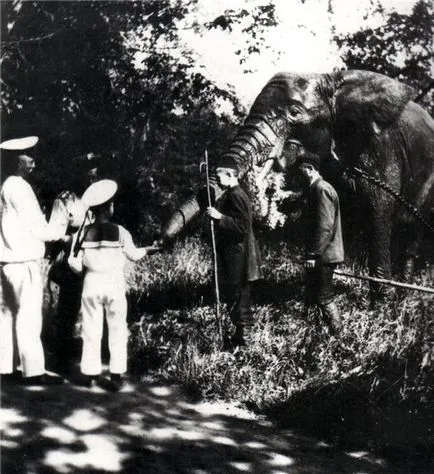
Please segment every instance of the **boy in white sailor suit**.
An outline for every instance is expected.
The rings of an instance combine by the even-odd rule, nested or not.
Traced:
[[[81,364],[81,371],[84,376],[84,384],[90,387],[94,385],[102,371],[101,358],[101,342],[103,331],[103,320],[105,311],[108,328],[108,340],[110,355],[109,369],[110,373],[110,381],[105,388],[116,391],[123,387],[122,375],[127,371],[127,311],[126,288],[124,277],[124,266],[127,258],[136,262],[148,253],[148,247],[136,248],[130,233],[123,227],[111,222],[114,208],[113,197],[117,190],[117,184],[111,180],[102,180],[92,184],[88,189],[95,204],[91,206],[96,221],[83,229],[79,251],[70,255],[68,262],[73,271],[80,273],[84,272],[84,278],[81,302],[83,346]]]

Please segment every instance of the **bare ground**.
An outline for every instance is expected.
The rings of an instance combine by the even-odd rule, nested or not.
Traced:
[[[157,385],[151,382],[131,379],[121,393],[109,393],[98,387],[88,389],[69,383],[55,387],[23,387],[17,384],[3,384],[1,420],[2,426],[2,473],[103,473],[110,472],[133,473],[192,473],[196,474],[215,473],[347,473],[410,472],[393,467],[385,460],[365,451],[352,452],[327,443],[319,438],[309,437],[293,431],[279,428],[271,422],[233,404],[223,403],[194,402],[178,387]]]

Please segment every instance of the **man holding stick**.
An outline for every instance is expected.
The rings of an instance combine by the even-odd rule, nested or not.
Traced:
[[[234,346],[246,345],[253,322],[251,307],[251,283],[262,278],[260,255],[252,227],[252,212],[249,198],[239,185],[238,177],[239,169],[237,164],[232,158],[224,158],[219,161],[216,169],[217,181],[219,185],[225,192],[216,207],[211,206],[207,207],[207,214],[215,223],[217,256],[218,278],[223,300],[228,305],[230,318],[235,327],[235,331],[232,341]]]

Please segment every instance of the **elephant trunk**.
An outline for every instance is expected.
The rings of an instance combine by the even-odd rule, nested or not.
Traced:
[[[254,166],[263,166],[267,160],[279,158],[282,152],[284,144],[284,135],[277,130],[281,125],[280,122],[278,128],[274,123],[273,126],[265,115],[250,115],[246,120],[243,126],[234,138],[228,148],[223,155],[225,157],[231,157],[238,163],[240,170],[240,178]]]
[[[180,206],[171,217],[164,227],[162,231],[161,240],[165,243],[173,240],[184,228],[184,227],[200,213],[201,209],[200,203],[197,195],[194,195]]]
[[[249,116],[246,120],[245,124],[235,137],[228,148],[223,155],[225,158],[229,156],[237,162],[240,170],[239,178],[242,180],[248,172],[252,170],[253,166],[263,166],[263,172],[259,174],[263,180],[271,169],[271,162],[281,154],[283,146],[282,139],[276,135],[276,133],[265,117]],[[172,216],[163,228],[161,240],[164,242],[172,241],[177,235],[181,233],[187,224],[196,217],[208,205],[206,189],[202,189],[186,201],[181,206]],[[215,175],[211,173],[210,180],[213,198],[213,202],[217,201],[223,192],[216,183]]]

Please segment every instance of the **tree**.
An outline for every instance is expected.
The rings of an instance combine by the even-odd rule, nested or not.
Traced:
[[[15,1],[1,2],[1,62],[2,140],[21,134],[38,134],[41,138],[38,154],[43,157],[39,165],[39,182],[48,200],[68,184],[75,170],[70,167],[71,157],[92,151],[106,156],[106,172],[115,176],[123,189],[128,189],[124,200],[134,197],[127,193],[135,192],[141,203],[149,202],[146,193],[158,193],[145,176],[161,176],[171,164],[186,166],[197,162],[199,149],[219,136],[229,122],[214,111],[216,101],[225,101],[233,107],[235,117],[241,117],[242,109],[233,90],[219,87],[195,67],[197,59],[181,38],[182,28],[189,28],[199,35],[210,28],[221,28],[219,21],[208,21],[202,24],[188,22],[198,4],[198,0],[96,1]],[[261,28],[267,27],[272,12],[254,8],[251,22],[246,11],[223,12],[234,28],[238,21],[248,36],[260,35]],[[133,221],[131,206],[125,201],[126,216]],[[177,148],[174,141],[184,145]]]
[[[387,14],[380,4],[375,10],[385,16],[386,22],[378,28],[368,28],[352,34],[342,35],[336,35],[334,39],[340,49],[342,59],[349,69],[365,69],[382,73],[403,81],[414,87],[418,92],[416,100],[434,114],[434,95],[433,90],[434,82],[432,78],[433,44],[432,32],[434,27],[433,4],[427,0],[419,0],[413,7],[411,14],[407,15],[394,12]]]

